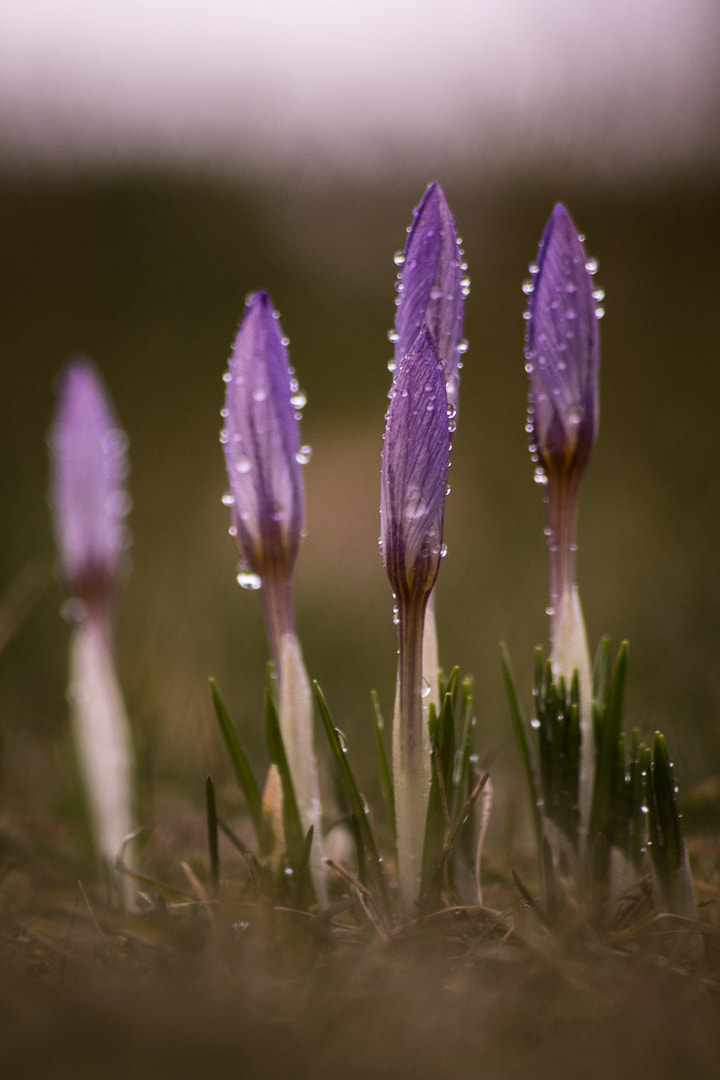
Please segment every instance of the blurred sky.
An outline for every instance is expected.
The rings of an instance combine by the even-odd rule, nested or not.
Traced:
[[[720,5],[717,0],[434,0],[274,0],[266,5],[220,0],[5,0],[0,7],[0,155],[7,160],[114,160],[150,154],[194,162],[216,158],[259,171],[302,161],[308,170],[347,169],[366,172],[437,160],[500,171],[524,163],[544,167],[553,160],[585,172],[693,167],[719,163]]]

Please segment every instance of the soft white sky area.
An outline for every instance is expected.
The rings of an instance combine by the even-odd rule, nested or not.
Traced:
[[[445,155],[454,161],[500,168],[523,161],[540,164],[553,154],[578,168],[696,167],[701,160],[719,161],[720,0],[296,0],[266,0],[265,4],[220,0],[0,0],[0,158],[119,159],[140,152],[191,160],[216,156],[260,170],[300,161],[308,168],[350,168],[366,171]]]

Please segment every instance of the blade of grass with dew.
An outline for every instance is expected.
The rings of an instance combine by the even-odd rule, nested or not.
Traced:
[[[262,797],[247,756],[218,689],[215,680],[211,678],[210,683],[215,712],[237,781],[244,795],[257,839],[258,847],[261,853],[265,853],[270,849],[271,843],[270,831],[262,807]]]
[[[381,894],[383,903],[387,904],[387,888],[382,863],[368,817],[367,806],[359,790],[328,708],[326,701],[317,681],[313,681],[313,688],[321,718],[333,759],[340,775],[351,812],[355,816],[357,824],[368,859],[368,863],[375,883]]]

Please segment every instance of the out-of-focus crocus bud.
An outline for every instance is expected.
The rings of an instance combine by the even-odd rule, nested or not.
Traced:
[[[129,878],[112,870],[125,838],[132,831],[132,747],[130,730],[114,668],[112,637],[112,603],[114,590],[123,567],[127,536],[125,520],[129,502],[124,483],[127,471],[126,437],[117,425],[106,393],[91,363],[78,360],[67,367],[60,384],[56,414],[50,435],[51,473],[51,499],[62,577],[72,600],[69,612],[75,620],[70,649],[70,701],[76,749],[88,797],[97,852],[126,904],[132,904],[134,890]]]
[[[122,572],[128,540],[125,519],[130,505],[125,484],[127,473],[127,438],[117,424],[105,391],[92,363],[78,359],[67,366],[60,383],[57,408],[50,436],[51,464],[51,499],[62,577],[71,596],[85,603],[92,603],[112,592]]]
[[[449,431],[445,383],[430,330],[424,326],[396,372],[387,419],[382,458],[381,495],[381,545],[384,564],[395,596],[399,643],[399,667],[393,731],[393,763],[400,892],[404,908],[409,912],[417,899],[430,777],[430,750],[423,710],[422,650],[425,608],[443,556],[442,535],[449,455]]]
[[[529,297],[525,356],[530,382],[528,427],[536,481],[545,486],[546,494],[549,565],[552,660],[556,675],[563,675],[568,686],[574,670],[578,670],[582,736],[581,827],[587,827],[594,755],[589,652],[575,578],[577,500],[580,481],[594,446],[598,426],[599,318],[603,312],[597,305],[603,294],[594,288],[593,277],[598,265],[587,257],[583,243],[564,205],[557,203],[543,234],[536,265],[530,268],[534,278],[524,287]]]
[[[454,221],[442,189],[436,181],[428,187],[413,217],[404,252],[395,256],[398,269],[395,327],[389,336],[394,343],[393,367],[395,370],[411,349],[423,325],[429,329],[445,378],[451,434],[455,427],[462,356],[468,348],[463,338],[464,300],[470,285]],[[425,615],[423,671],[430,693],[424,700],[425,707],[439,704],[438,675],[439,662],[434,597],[431,592]]]
[[[225,377],[226,393],[221,436],[231,491],[222,499],[231,509],[231,531],[243,558],[237,580],[246,588],[260,589],[271,655],[279,682],[280,724],[304,830],[314,827],[311,867],[317,898],[323,904],[327,894],[322,854],[321,811],[316,761],[313,749],[311,692],[295,627],[293,599],[293,571],[303,530],[304,502],[301,467],[309,458],[309,448],[299,445],[299,411],[306,402],[289,365],[286,340],[268,294],[261,290],[248,298]],[[265,792],[280,789],[272,772]]]

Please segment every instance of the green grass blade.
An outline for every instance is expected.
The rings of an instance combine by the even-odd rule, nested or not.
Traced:
[[[262,808],[261,794],[242,744],[231,720],[215,681],[211,678],[210,683],[215,712],[237,781],[244,795],[257,839],[259,850],[264,853],[269,850],[270,842],[269,830]]]
[[[283,792],[283,823],[288,861],[293,874],[300,904],[309,906],[315,899],[311,878],[306,872],[307,866],[306,838],[302,829],[301,821],[281,731],[276,705],[270,691],[265,691],[265,712],[268,747],[271,760],[278,770]]]
[[[596,765],[590,821],[590,838],[601,832],[608,840],[610,835],[613,798],[613,784],[616,773],[616,765],[621,731],[624,688],[627,665],[628,642],[623,642],[620,648],[611,681],[606,704],[600,718],[600,735]]]
[[[206,803],[208,838],[208,845],[212,880],[214,889],[217,890],[219,882],[220,872],[219,846],[218,839],[218,822],[216,801],[214,787],[211,777],[208,775],[206,779]]]
[[[396,828],[393,781],[383,737],[384,723],[377,695],[374,690],[371,695],[379,779],[385,810],[386,820],[394,851],[396,847]]]
[[[501,656],[504,678],[514,731],[528,788],[532,821],[538,849],[540,855],[543,834],[537,780],[527,733],[526,724],[519,703],[510,666],[510,659],[506,646],[501,644]]]
[[[322,722],[330,748],[332,757],[340,775],[351,812],[357,820],[357,824],[368,859],[368,863],[375,882],[381,893],[383,901],[387,905],[387,890],[381,860],[369,820],[367,806],[358,788],[323,694],[317,682],[313,681],[313,688]]]

